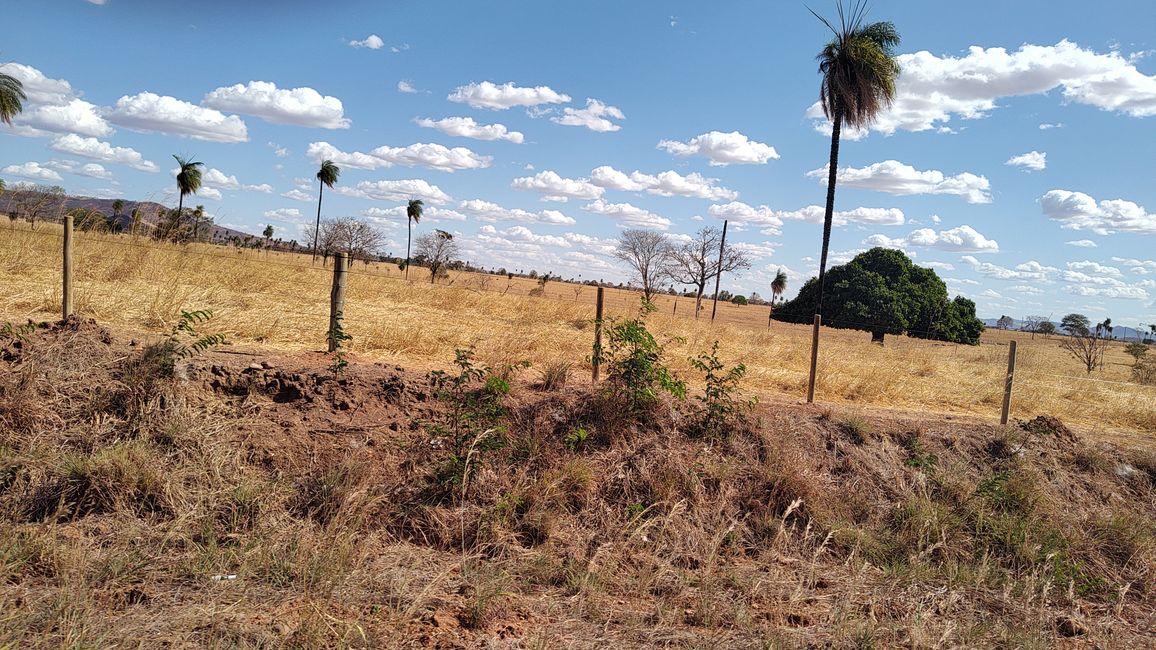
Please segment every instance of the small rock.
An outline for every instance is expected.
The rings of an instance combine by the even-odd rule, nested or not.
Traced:
[[[131,340],[130,340],[128,344],[131,347],[135,347],[139,344],[138,343],[135,339]]]
[[[1062,636],[1067,637],[1071,637],[1082,636],[1088,632],[1087,627],[1082,623],[1069,616],[1061,616],[1056,619],[1057,632]]]
[[[253,363],[249,364],[248,369],[253,370],[259,370],[263,369],[262,365],[258,363]]]
[[[265,369],[269,369],[272,368],[272,364],[268,361],[262,361],[260,364],[261,368]]]

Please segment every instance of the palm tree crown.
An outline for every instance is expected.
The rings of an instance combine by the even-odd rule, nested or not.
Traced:
[[[6,74],[0,73],[0,121],[10,125],[14,116],[23,110],[23,102],[27,99],[21,80]]]
[[[320,168],[316,175],[317,179],[326,186],[332,189],[333,186],[337,181],[340,175],[340,168],[331,160],[324,160],[321,164]]]
[[[189,194],[194,194],[201,188],[203,163],[184,158],[180,156],[173,155],[179,167],[176,178],[179,192],[178,211],[178,224],[183,217],[183,197]],[[199,218],[195,218],[193,229],[193,239],[197,239]]]
[[[412,236],[412,225],[415,223],[420,223],[420,220],[423,215],[424,205],[423,201],[419,199],[410,199],[406,208],[408,229],[407,238],[407,251],[405,265],[405,275],[408,279],[410,260],[410,247]]]
[[[415,223],[420,223],[420,220],[423,215],[424,204],[422,200],[418,199],[411,199],[408,203],[406,211],[407,213],[407,217]]]
[[[890,106],[895,96],[895,83],[901,71],[893,50],[900,42],[900,37],[892,22],[879,22],[863,25],[867,6],[862,2],[857,2],[846,11],[840,3],[838,28],[816,14],[833,32],[834,36],[817,57],[821,74],[820,101],[825,114],[830,120],[855,127],[865,127],[873,122],[881,110]]]
[[[781,269],[779,269],[771,284],[773,299],[776,299],[785,292],[788,280],[785,272]]]
[[[190,160],[176,155],[172,155],[179,165],[179,169],[176,178],[181,197],[191,193],[195,194],[201,188],[202,180],[202,168],[204,164],[200,162]]]

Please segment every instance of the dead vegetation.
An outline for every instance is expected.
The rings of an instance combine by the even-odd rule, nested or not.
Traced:
[[[559,369],[524,370],[514,362],[487,367],[469,357],[433,378],[379,364],[353,363],[335,379],[322,356],[259,357],[219,353],[170,364],[158,361],[156,345],[124,346],[95,324],[78,319],[5,338],[0,351],[0,647],[194,646],[199,647],[1052,647],[1068,636],[1088,645],[1141,647],[1156,644],[1156,455],[1087,441],[1051,417],[1002,428],[980,422],[763,403],[736,425],[701,436],[689,405],[660,398],[641,417],[614,392],[545,381]]]

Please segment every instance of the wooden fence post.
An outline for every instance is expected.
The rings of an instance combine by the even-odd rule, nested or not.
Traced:
[[[1004,395],[1001,416],[1001,424],[1007,424],[1009,419],[1013,386],[1014,373],[1015,369],[1017,341],[1011,340],[1009,347],[1007,373],[1006,372]]]
[[[599,286],[597,290],[596,308],[595,329],[592,362],[592,383],[597,383],[599,379],[602,351],[602,332],[604,308],[604,288]]]
[[[818,349],[821,320],[821,315],[815,314],[813,327],[812,346],[810,368],[808,388],[807,403],[814,403],[814,398],[817,369]]]
[[[339,319],[343,319],[346,279],[346,272],[348,268],[348,253],[340,252],[335,254],[335,261],[331,291],[330,308],[330,320],[328,336],[328,350],[331,354],[339,347],[340,341],[338,341],[337,334],[340,326]]]
[[[714,293],[711,320],[713,324],[717,310],[719,288],[723,266],[723,258],[725,249],[725,245],[728,221],[724,219],[724,226],[721,237],[718,266],[716,272],[716,283]]]
[[[63,263],[62,318],[66,320],[73,314],[73,257],[72,253],[73,243],[74,217],[68,214],[64,219],[63,248]]]

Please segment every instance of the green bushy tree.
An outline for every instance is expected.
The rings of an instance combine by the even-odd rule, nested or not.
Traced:
[[[882,342],[886,334],[906,334],[910,336],[977,345],[984,326],[975,316],[975,302],[961,296],[949,301],[946,286],[933,270],[917,266],[901,251],[885,248],[875,248],[858,255],[849,263],[831,268],[827,275],[823,324],[831,327],[871,331],[873,341]],[[805,284],[796,298],[782,304],[774,311],[773,318],[784,322],[811,323],[819,289],[818,281],[813,278]]]

